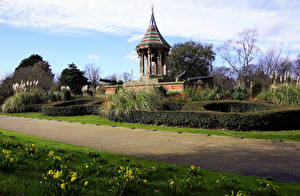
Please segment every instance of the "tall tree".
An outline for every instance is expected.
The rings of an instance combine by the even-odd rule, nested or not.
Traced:
[[[212,64],[215,59],[215,54],[213,50],[213,45],[204,45],[200,43],[197,43],[193,41],[188,41],[184,43],[178,43],[173,46],[170,53],[169,57],[168,72],[168,76],[175,77],[180,74],[186,70],[186,74],[183,78],[185,79],[189,77],[198,76],[205,76],[209,75],[212,70]]]
[[[88,84],[88,79],[84,76],[84,72],[79,70],[75,64],[73,63],[72,63],[68,65],[68,68],[66,68],[63,70],[59,79],[59,84],[62,86],[69,86],[72,93],[77,94],[81,94],[81,87]]]
[[[223,44],[224,45],[220,47],[219,46],[218,51],[226,65],[230,66],[235,72],[239,79],[242,85],[245,81],[245,76],[249,69],[251,64],[253,64],[256,59],[259,52],[259,49],[257,45],[257,41],[258,35],[257,30],[253,29],[248,29],[238,34],[238,38],[235,40],[233,39],[229,40]]]
[[[33,67],[34,64],[39,62],[42,61],[43,61],[43,59],[40,55],[36,54],[33,54],[27,58],[23,59],[16,69],[14,70],[16,71],[21,68],[28,67]]]

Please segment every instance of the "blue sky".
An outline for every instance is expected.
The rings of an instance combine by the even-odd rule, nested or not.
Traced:
[[[82,71],[86,64],[93,63],[102,68],[102,76],[110,75],[116,72],[121,73],[133,69],[136,76],[138,72],[138,63],[135,48],[148,27],[151,11],[150,7],[153,3],[158,28],[170,45],[189,40],[199,41],[203,43],[211,43],[216,47],[228,39],[232,38],[245,29],[254,28],[258,30],[259,36],[259,47],[263,50],[274,46],[280,47],[293,58],[300,53],[300,0],[294,0],[218,0],[214,1],[208,0],[166,0],[162,1],[156,0],[87,0],[83,1],[57,0],[0,0],[0,77],[13,71],[22,59],[26,58],[32,54],[39,54],[49,62],[54,73],[59,74],[68,64],[74,62]],[[219,58],[214,64],[223,65]]]

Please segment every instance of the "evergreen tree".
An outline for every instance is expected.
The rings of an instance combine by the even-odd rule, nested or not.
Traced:
[[[72,93],[77,94],[81,94],[81,87],[88,84],[88,79],[84,76],[84,72],[79,70],[74,63],[72,63],[67,66],[69,67],[63,70],[59,79],[59,84],[62,86],[69,86]]]

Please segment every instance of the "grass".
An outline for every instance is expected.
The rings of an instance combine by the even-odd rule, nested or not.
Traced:
[[[71,195],[167,195],[220,195],[231,194],[232,189],[234,192],[241,191],[248,195],[269,195],[275,193],[282,195],[297,195],[300,191],[300,184],[296,183],[286,183],[280,182],[270,179],[261,179],[251,176],[247,177],[241,175],[225,173],[175,165],[103,152],[84,147],[74,146],[74,145],[51,141],[36,137],[0,129],[0,195]],[[16,156],[20,160],[15,168],[3,165],[3,148],[11,150],[11,157]],[[58,176],[52,175],[50,171],[56,169],[61,171]],[[59,157],[58,164],[54,164],[54,155]],[[72,182],[73,172],[76,173],[76,179]],[[88,185],[84,186],[85,181],[88,181]],[[34,147],[35,150],[27,150]],[[51,155],[50,151],[55,154]],[[65,187],[61,186],[65,183]]]
[[[244,132],[227,130],[207,129],[186,128],[163,126],[148,125],[142,124],[126,123],[110,121],[100,117],[96,115],[74,116],[59,116],[55,117],[51,116],[46,116],[40,113],[0,113],[0,115],[6,115],[28,117],[42,119],[58,120],[62,121],[75,122],[79,122],[89,124],[106,125],[111,126],[128,127],[133,128],[152,129],[163,131],[170,131],[190,133],[205,134],[224,136],[242,137],[246,138],[267,139],[275,140],[296,141],[300,141],[300,130],[294,130],[272,131],[254,131]]]

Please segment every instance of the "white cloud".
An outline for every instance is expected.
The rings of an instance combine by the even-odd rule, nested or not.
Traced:
[[[138,40],[146,30],[150,19],[150,8],[152,3],[154,4],[156,20],[161,33],[165,36],[179,36],[199,40],[212,40],[216,43],[234,37],[236,33],[248,28],[257,28],[260,35],[260,39],[265,41],[271,45],[284,43],[287,42],[291,44],[291,48],[297,48],[300,43],[300,38],[299,34],[300,30],[300,1],[276,0],[271,1],[267,0],[218,0],[214,1],[208,0],[188,0],[184,1],[178,0],[155,0],[151,1],[143,0],[138,1],[134,0],[88,0],[82,1],[60,0],[26,0],[8,1],[0,2],[0,23],[3,23],[28,28],[36,28],[43,29],[54,32],[77,32],[91,30],[128,36],[129,42]]]
[[[129,40],[128,38],[128,42],[132,42],[140,40],[143,38],[144,34],[136,34],[138,35],[133,35]]]
[[[127,59],[138,62],[139,59],[137,54],[136,51],[132,51],[131,53],[124,57]]]
[[[96,60],[100,58],[100,56],[92,54],[88,55],[89,60],[90,59],[92,59]]]

